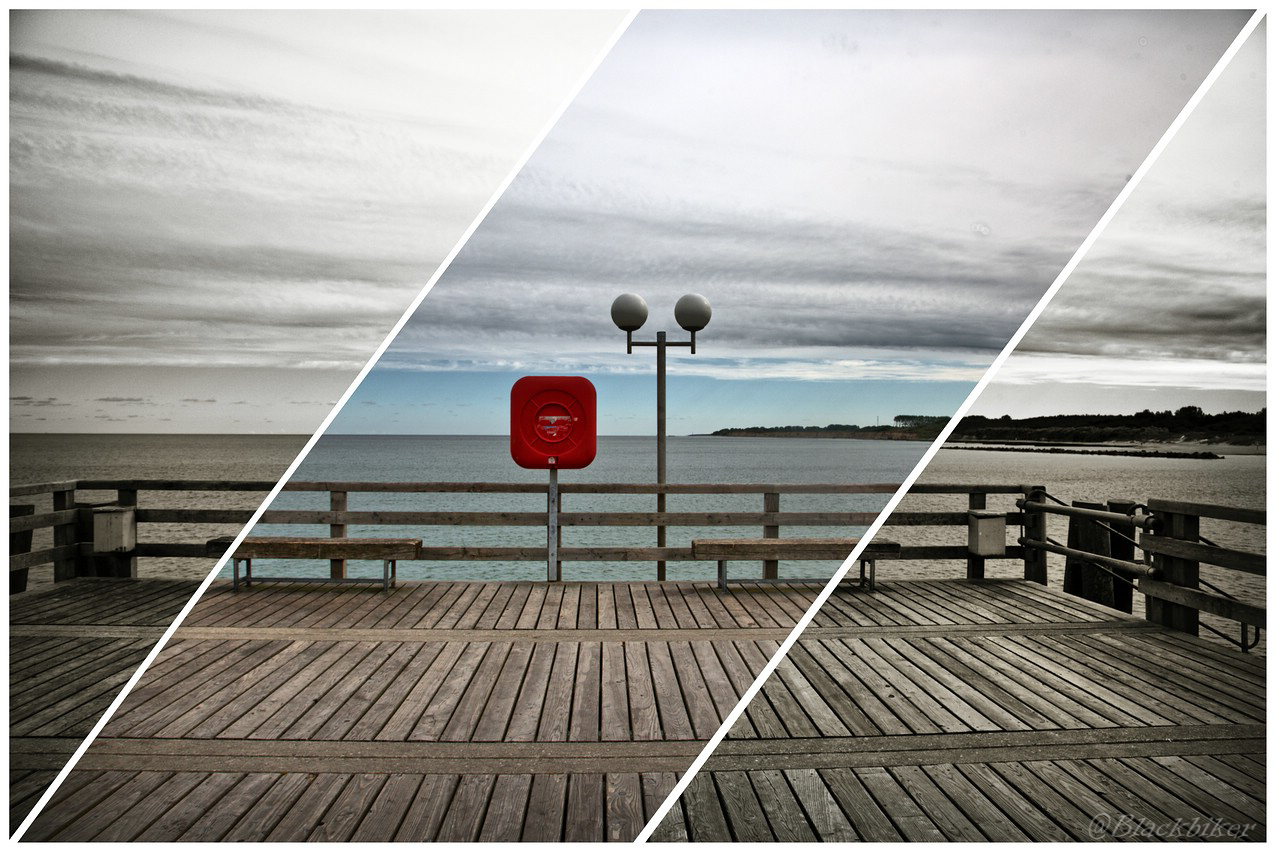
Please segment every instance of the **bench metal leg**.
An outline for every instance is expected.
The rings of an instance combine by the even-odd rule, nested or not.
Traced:
[[[397,580],[397,560],[393,559],[387,559],[383,561],[383,590],[387,591],[394,586]]]
[[[723,593],[728,592],[727,583],[726,560],[718,560],[718,582],[720,589]]]
[[[875,591],[875,559],[860,559],[860,586],[864,587],[867,579],[867,585],[870,591]],[[866,566],[868,574],[866,578]]]
[[[239,567],[241,562],[245,564],[245,586],[251,586],[251,559],[243,558],[236,558],[232,557],[233,567],[233,590],[237,592],[239,585]]]

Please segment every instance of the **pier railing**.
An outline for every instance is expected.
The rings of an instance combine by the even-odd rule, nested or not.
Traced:
[[[983,578],[986,560],[1019,560],[1025,579],[1046,583],[1048,552],[1080,561],[1082,579],[1066,589],[1124,610],[1120,592],[1095,594],[1094,588],[1125,587],[1145,595],[1147,618],[1174,629],[1196,634],[1201,612],[1257,628],[1265,626],[1265,608],[1233,599],[1217,587],[1201,589],[1200,564],[1265,576],[1265,555],[1220,547],[1200,537],[1201,517],[1265,526],[1265,512],[1160,500],[1141,505],[1062,505],[1037,485],[928,484],[912,486],[910,495],[935,494],[964,498],[946,511],[894,511],[885,526],[949,528],[948,544],[902,544],[900,559],[963,562],[968,579]],[[11,578],[37,565],[53,564],[55,581],[80,576],[136,576],[138,557],[207,557],[209,534],[196,541],[156,540],[149,532],[170,525],[221,528],[220,535],[238,531],[253,516],[254,508],[190,508],[191,492],[246,493],[242,503],[254,505],[275,483],[235,481],[83,480],[11,487]],[[418,558],[430,561],[546,562],[548,544],[477,544],[447,539],[447,530],[505,527],[548,528],[546,511],[527,503],[549,493],[546,484],[469,482],[289,482],[259,523],[325,530],[329,537],[358,536],[370,528],[403,527],[430,528]],[[564,528],[753,528],[761,537],[802,537],[803,529],[844,530],[867,526],[876,519],[878,511],[792,510],[792,502],[817,496],[888,495],[899,488],[893,484],[695,484],[571,483],[558,485],[564,504],[557,522],[560,537]],[[616,542],[557,547],[560,562],[695,562],[690,543],[659,547]],[[632,495],[642,498],[662,494],[689,498],[735,495],[734,500],[756,501],[756,509],[669,511],[601,508],[611,499]],[[1099,524],[1103,531],[1101,547],[1083,534],[1063,545],[1047,536],[1046,516],[1060,513]],[[412,509],[417,495],[430,495],[438,502],[460,503],[474,495],[508,496],[518,506],[494,510]],[[988,512],[988,500],[993,494],[1019,498],[1002,512]],[[398,506],[354,509],[351,502],[373,502],[379,496]],[[311,507],[286,507],[290,496],[309,493]],[[763,562],[762,577],[778,577],[778,562]],[[163,499],[185,493],[186,507]],[[330,570],[338,577],[346,565],[334,560]],[[78,497],[104,495],[109,499],[84,503]],[[42,531],[45,541],[33,548],[32,534]],[[1006,529],[1016,527],[1020,534],[1007,541]]]
[[[178,494],[197,492],[268,492],[275,483],[218,481],[82,480],[11,488],[13,502],[41,496],[55,505],[55,510],[11,519],[11,534],[52,528],[55,545],[11,556],[11,572],[53,562],[55,580],[79,576],[135,576],[137,557],[208,557],[207,541],[157,540],[148,532],[163,525],[219,525],[235,532],[252,518],[253,508],[193,508],[173,504]],[[558,486],[564,507],[558,515],[558,529],[615,527],[724,528],[752,527],[763,537],[801,537],[803,528],[845,529],[869,526],[879,511],[789,510],[784,503],[819,496],[888,495],[899,489],[897,484],[695,484],[571,483]],[[258,523],[309,528],[326,527],[329,537],[356,536],[371,527],[427,527],[431,529],[493,527],[547,527],[546,510],[529,510],[526,499],[548,494],[548,485],[527,483],[451,482],[289,482]],[[966,563],[968,576],[982,576],[985,558],[1021,560],[1028,554],[1013,543],[992,556],[975,555],[966,543],[971,508],[982,509],[989,494],[1024,495],[1024,486],[931,485],[914,488],[918,492],[961,495],[966,503],[946,512],[895,512],[888,521],[890,525],[952,527],[958,540],[951,544],[904,546],[900,558],[916,560],[959,560]],[[482,545],[441,541],[445,532],[428,534],[419,559],[433,561],[546,561],[547,545]],[[695,560],[690,543],[663,547],[628,544],[600,544],[557,548],[560,562],[682,562]],[[523,510],[471,511],[394,508],[352,509],[351,499],[367,503],[380,495],[402,505],[411,495],[522,495]],[[606,510],[601,507],[610,499],[627,495],[652,496],[663,493],[688,498],[724,496],[756,502],[756,510],[700,509],[693,511]],[[309,492],[321,508],[283,508],[288,496]],[[763,577],[778,576],[778,563],[770,560],[762,565]],[[98,497],[114,495],[114,500],[76,502],[85,492]],[[1024,516],[1011,512],[1002,523],[1019,524]],[[589,510],[571,510],[587,500]],[[147,496],[146,505],[139,505],[139,493]]]
[[[1018,542],[1030,552],[1059,554],[1067,557],[1063,590],[1129,612],[1132,592],[1144,595],[1146,619],[1170,628],[1197,636],[1202,626],[1246,650],[1256,645],[1265,623],[1265,607],[1239,600],[1220,586],[1201,577],[1201,565],[1213,566],[1216,571],[1266,576],[1266,554],[1224,547],[1201,535],[1202,518],[1250,526],[1266,526],[1266,511],[1179,501],[1151,499],[1145,505],[1126,502],[1095,504],[1075,502],[1067,506],[1040,489],[1015,503],[1027,515],[1041,520],[1027,525]],[[1045,534],[1044,515],[1063,515],[1070,519],[1067,544],[1062,544]],[[1239,641],[1201,620],[1202,613],[1240,625]]]

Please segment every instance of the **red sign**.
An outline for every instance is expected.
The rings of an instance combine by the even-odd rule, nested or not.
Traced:
[[[573,469],[587,467],[596,455],[596,392],[593,384],[583,377],[530,376],[518,379],[511,392],[511,454],[515,462],[522,467],[538,469]]]

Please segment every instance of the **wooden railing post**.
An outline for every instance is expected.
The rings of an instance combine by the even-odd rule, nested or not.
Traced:
[[[967,556],[967,579],[984,579],[986,562],[984,557],[972,553]],[[975,511],[986,509],[987,500],[985,493],[973,493],[968,494],[968,510]]]
[[[1199,612],[1195,608],[1145,595],[1145,613],[1148,620],[1174,630],[1199,636]],[[1152,558],[1157,580],[1191,589],[1199,589],[1199,562],[1185,558],[1157,554]],[[1198,542],[1200,538],[1200,519],[1198,515],[1158,510],[1156,515],[1162,521],[1160,531],[1152,534],[1187,542]]]
[[[330,492],[330,508],[332,512],[346,512],[348,507],[348,492],[335,490]],[[345,578],[347,574],[347,564],[345,559],[330,559],[330,577],[336,579]],[[343,524],[330,524],[330,538],[345,538],[347,533],[347,526]]]
[[[1132,523],[1119,523],[1115,522],[1110,525],[1112,531],[1110,535],[1110,552],[1113,557],[1129,561],[1135,561],[1135,542],[1136,526]],[[1114,582],[1114,608],[1127,613],[1132,613],[1133,587],[1131,581],[1135,578],[1128,572],[1117,571],[1118,575],[1124,576],[1127,582]],[[1109,511],[1127,514],[1133,514],[1136,503],[1130,500],[1109,500],[1107,507]]]
[[[33,541],[33,529],[10,532],[10,556],[31,552]],[[26,590],[29,568],[21,568],[16,570],[10,570],[10,594],[20,593]],[[10,511],[10,518],[32,516],[35,512],[35,504],[11,504]]]
[[[1048,581],[1046,551],[1031,547],[1025,549],[1024,560],[1024,579],[1046,585]],[[1031,540],[1045,542],[1047,538],[1047,520],[1045,514],[1041,512],[1024,511],[1024,538]],[[1041,486],[1024,486],[1023,492],[1028,500],[1034,502],[1045,499],[1045,489]]]
[[[138,504],[138,493],[136,489],[120,488],[117,492],[116,506],[125,511],[120,513],[120,519],[129,528],[122,531],[121,536],[124,540],[133,542],[134,546],[126,551],[115,551],[108,553],[94,553],[95,573],[99,576],[122,578],[132,578],[137,576],[137,559],[135,547],[137,540],[137,530],[136,511]],[[95,551],[98,550],[95,531]]]
[[[780,508],[780,496],[778,492],[764,492],[764,499],[763,512],[778,513]],[[763,560],[763,578],[768,579],[777,579],[779,572],[779,560]],[[779,525],[763,525],[763,538],[779,538]]]
[[[56,525],[53,529],[54,544],[55,548],[79,544],[79,525],[76,520],[69,523]],[[54,582],[72,579],[77,576],[80,559],[77,554],[54,561]],[[70,488],[59,486],[52,494],[53,508],[55,512],[75,509],[75,483],[68,483]]]

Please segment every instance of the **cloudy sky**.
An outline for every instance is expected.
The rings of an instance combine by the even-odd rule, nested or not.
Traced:
[[[1072,275],[971,410],[989,416],[1050,414],[1059,411],[1130,413],[1140,409],[1173,410],[1185,405],[1200,405],[1208,411],[1256,410],[1266,405],[1266,22],[1258,26]]]
[[[12,431],[312,432],[623,23],[620,12],[341,13],[309,12],[46,12],[13,12],[10,22],[10,365]]]
[[[508,387],[523,373],[580,373],[596,381],[604,433],[641,433],[653,430],[654,360],[649,349],[627,355],[607,308],[617,293],[637,291],[653,308],[646,337],[663,328],[678,336],[670,311],[680,293],[701,292],[714,304],[714,320],[699,337],[699,354],[670,353],[669,432],[703,432],[726,426],[888,422],[896,414],[953,412],[1141,163],[1246,20],[1246,15],[1177,13],[644,13],[633,24],[429,296],[332,428],[337,431],[502,432],[507,426]]]
[[[702,292],[715,308],[696,355],[670,352],[670,433],[746,425],[869,423],[903,413],[945,414],[955,410],[1249,18],[1240,12],[650,12],[639,14],[337,419],[333,431],[504,433],[510,387],[521,374],[586,374],[598,387],[604,434],[653,432],[654,360],[649,349],[628,356],[607,311],[617,293],[642,293],[653,313],[640,338],[675,328],[671,306],[683,292]],[[13,19],[11,49],[11,428],[15,431],[312,431],[621,19],[620,15],[345,15],[220,13],[198,15],[43,13]],[[1157,206],[1112,256],[1128,270],[1139,267],[1139,234],[1162,233],[1160,215],[1241,218],[1253,212],[1250,188],[1212,201],[1205,183],[1192,205]],[[1265,80],[1261,51],[1256,75],[1244,76],[1233,101],[1262,108]],[[1234,281],[1254,275],[1199,255],[1194,266]],[[1221,329],[1254,302],[1212,302]],[[1057,361],[1065,324],[1032,345]],[[1205,234],[1188,228],[1167,243],[1178,246]]]

